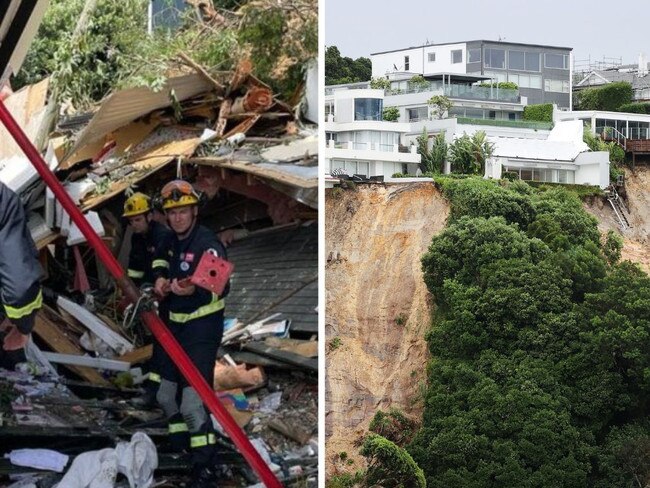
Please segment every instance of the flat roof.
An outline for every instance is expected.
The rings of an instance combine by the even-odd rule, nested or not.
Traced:
[[[572,52],[573,48],[569,47],[545,45],[539,44],[522,43],[503,41],[499,41],[480,39],[478,40],[471,40],[467,41],[451,42],[430,44],[426,44],[418,46],[413,46],[405,48],[372,53],[370,54],[371,56],[414,49],[417,49],[426,47],[441,46],[455,44],[459,44],[478,43],[476,42],[495,44],[506,45],[521,46],[538,47],[569,50]]]

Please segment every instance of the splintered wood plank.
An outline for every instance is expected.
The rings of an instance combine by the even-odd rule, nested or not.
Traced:
[[[115,359],[127,362],[131,364],[135,364],[142,363],[151,358],[153,350],[153,345],[152,344],[139,348],[135,349],[120,356]]]
[[[302,369],[313,371],[318,371],[318,359],[312,358],[307,358],[298,354],[289,351],[285,351],[260,343],[254,342],[250,342],[243,345],[244,349],[279,361],[297,366]]]
[[[37,335],[50,347],[55,351],[60,353],[69,354],[83,355],[82,350],[66,336],[65,331],[53,322],[48,319],[41,311],[36,316],[33,332]],[[101,385],[109,385],[110,383],[106,380],[95,370],[89,367],[73,366],[67,366],[67,367],[86,380],[94,384]]]
[[[316,341],[292,339],[286,339],[274,337],[268,337],[264,342],[269,346],[277,348],[281,350],[288,351],[307,357],[318,357],[318,342]]]

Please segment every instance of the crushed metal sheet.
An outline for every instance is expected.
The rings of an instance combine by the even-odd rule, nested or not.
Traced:
[[[69,153],[73,153],[81,148],[94,142],[121,127],[157,109],[164,108],[172,105],[171,91],[173,91],[176,99],[180,102],[213,88],[212,84],[199,74],[192,74],[168,79],[164,87],[160,91],[156,92],[144,87],[134,88],[119,91],[111,95],[101,103],[101,107],[94,115],[90,122],[78,137]]]

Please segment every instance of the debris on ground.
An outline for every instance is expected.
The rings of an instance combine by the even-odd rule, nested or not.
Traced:
[[[137,190],[153,196],[164,182],[182,175],[207,197],[200,211],[201,222],[219,234],[235,267],[226,309],[228,327],[216,366],[215,392],[287,486],[315,486],[318,476],[317,385],[318,341],[318,205],[317,128],[303,118],[298,107],[279,100],[269,87],[254,76],[255,67],[245,58],[230,72],[214,71],[181,53],[184,69],[168,77],[160,90],[133,88],[114,91],[89,112],[57,119],[55,106],[48,105],[48,80],[10,94],[5,103],[96,231],[125,266],[129,251],[131,231],[120,217],[125,196]],[[101,486],[182,486],[188,479],[189,457],[173,453],[166,441],[166,423],[161,409],[144,409],[132,400],[142,393],[140,385],[147,378],[142,366],[152,355],[152,337],[137,317],[137,306],[127,307],[95,253],[4,129],[0,127],[0,179],[19,194],[28,211],[30,228],[46,273],[44,306],[39,312],[27,354],[28,362],[19,365],[17,371],[0,370],[1,478],[12,486],[85,486],[96,476],[108,476]],[[250,486],[259,481],[226,436],[220,438],[222,486]],[[219,21],[219,13],[205,10],[204,17]]]

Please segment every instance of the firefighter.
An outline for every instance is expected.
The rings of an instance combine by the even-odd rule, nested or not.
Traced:
[[[0,182],[0,263],[0,295],[2,302],[0,313],[0,320],[2,324],[3,346],[0,352],[0,366],[11,370],[17,363],[25,361],[24,349],[29,339],[29,335],[34,327],[35,315],[42,305],[42,292],[39,280],[42,274],[37,251],[26,224],[25,212],[18,196],[4,184]]]
[[[151,199],[145,194],[138,192],[132,195],[125,201],[123,217],[127,219],[133,230],[127,273],[137,287],[148,286],[153,286],[154,280],[152,264],[156,254],[156,248],[172,236],[171,230],[164,225],[154,220],[151,204]],[[156,400],[156,396],[161,379],[159,372],[162,350],[160,345],[154,339],[152,357],[145,366],[148,371],[147,379],[144,383],[145,394],[133,400],[134,404],[144,407],[154,407]]]
[[[180,281],[192,275],[202,255],[208,251],[225,258],[225,248],[213,232],[197,223],[200,197],[191,184],[183,180],[174,180],[164,186],[161,191],[162,206],[174,235],[166,249],[162,249],[154,264],[154,272],[158,277],[155,282],[155,290],[163,299],[168,311],[167,324],[171,332],[209,385],[213,385],[215,363],[224,325],[224,299],[227,289],[219,296],[191,284],[185,285]],[[190,387],[171,359],[165,353],[165,366],[161,369],[162,379],[157,398],[168,419],[171,443],[180,441],[189,434],[189,445],[192,458],[193,472],[192,487],[215,486],[215,433],[209,414],[197,392]],[[182,391],[180,406],[176,403],[177,391]]]

